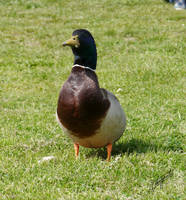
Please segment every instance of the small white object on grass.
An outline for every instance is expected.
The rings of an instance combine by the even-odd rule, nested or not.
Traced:
[[[51,160],[55,158],[54,156],[48,156],[44,157],[40,160],[37,162],[40,163],[46,161],[47,161]]]
[[[122,91],[121,87],[120,89],[119,87],[116,92],[118,93],[118,92]]]

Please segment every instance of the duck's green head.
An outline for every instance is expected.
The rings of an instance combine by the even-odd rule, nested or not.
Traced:
[[[72,33],[72,37],[70,39],[63,43],[63,46],[70,46],[72,49],[74,56],[74,64],[77,64],[85,66],[95,70],[96,69],[97,59],[97,54],[95,42],[93,37],[90,32],[84,29],[77,29]]]

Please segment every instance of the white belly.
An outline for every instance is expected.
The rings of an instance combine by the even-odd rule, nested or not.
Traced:
[[[103,121],[102,121],[100,129],[96,131],[96,134],[86,138],[79,138],[71,134],[72,133],[65,128],[64,128],[58,120],[59,123],[62,127],[65,133],[72,139],[74,143],[77,143],[82,146],[90,148],[96,148],[103,147],[110,143],[112,143],[119,139],[122,135],[125,129],[126,125],[126,119],[125,114],[121,106],[118,101],[114,96],[113,94],[107,91],[109,100],[111,103],[110,107]]]

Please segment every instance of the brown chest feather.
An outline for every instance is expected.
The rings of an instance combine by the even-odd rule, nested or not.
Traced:
[[[96,74],[88,69],[77,68],[73,68],[71,74],[68,79],[63,86],[59,95],[57,111],[58,117],[63,126],[73,133],[72,134],[81,138],[86,137],[93,135],[100,126],[102,121],[106,114],[110,105],[110,103],[107,97],[105,90],[100,90]]]

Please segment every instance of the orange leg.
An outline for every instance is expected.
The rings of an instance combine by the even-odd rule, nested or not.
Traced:
[[[111,154],[112,148],[112,144],[108,144],[107,147],[107,161],[110,161]]]
[[[79,150],[79,144],[75,143],[74,142],[74,146],[76,159],[78,158]]]

